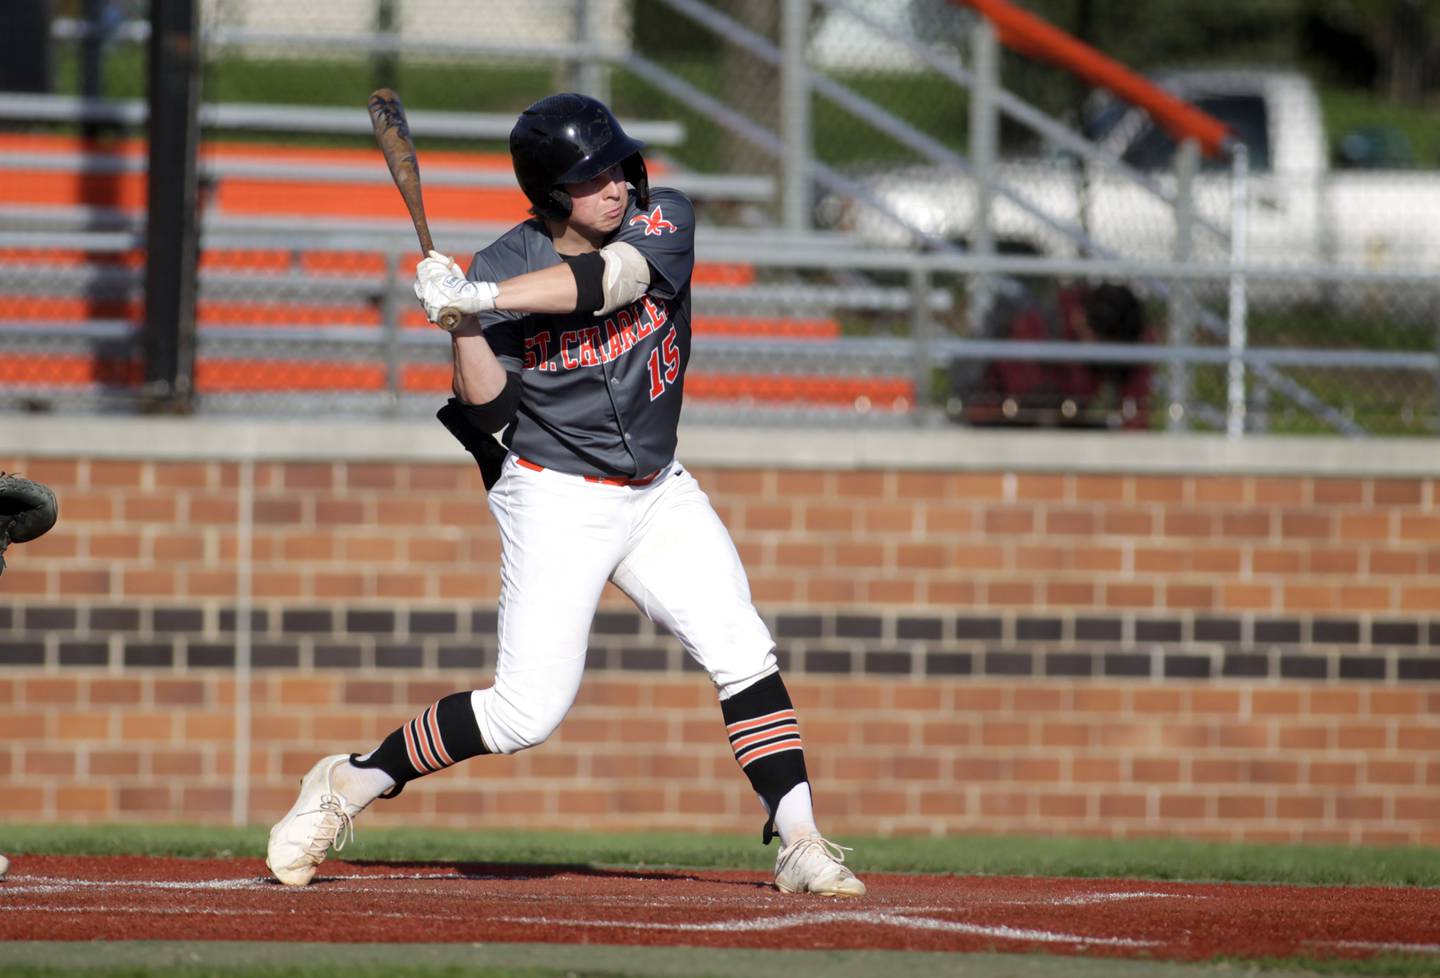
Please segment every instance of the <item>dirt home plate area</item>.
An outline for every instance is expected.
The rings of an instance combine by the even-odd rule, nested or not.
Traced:
[[[1416,888],[1289,886],[1070,879],[867,874],[870,896],[856,902],[779,894],[764,873],[709,870],[646,871],[443,862],[331,863],[307,889],[284,888],[270,879],[259,859],[212,860],[17,855],[0,887],[0,941],[180,940],[293,942],[499,942],[852,950],[991,951],[1195,961],[1217,957],[1367,957],[1382,953],[1440,955],[1440,890]]]

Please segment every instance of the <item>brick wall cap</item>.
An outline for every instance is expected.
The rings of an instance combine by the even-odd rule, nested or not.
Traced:
[[[843,430],[688,425],[681,428],[680,455],[689,465],[739,468],[900,469],[954,471],[1022,471],[1311,475],[1430,476],[1440,468],[1440,444],[1424,439],[1250,436],[1231,439],[1225,435],[981,430],[959,428]],[[421,462],[458,462],[464,454],[437,422],[426,420],[289,421],[221,418],[113,418],[19,415],[0,425],[0,455],[31,458],[80,456],[89,458]]]

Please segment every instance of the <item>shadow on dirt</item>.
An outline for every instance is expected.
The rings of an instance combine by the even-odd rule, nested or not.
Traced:
[[[467,862],[448,860],[414,861],[346,860],[345,864],[363,870],[383,869],[398,873],[429,874],[452,872],[461,879],[541,880],[567,876],[644,881],[686,881],[764,890],[772,889],[769,880],[733,879],[720,872],[698,876],[696,871],[660,869],[649,870],[598,867],[584,864],[548,863]],[[328,882],[344,882],[356,877],[317,877],[313,885]]]

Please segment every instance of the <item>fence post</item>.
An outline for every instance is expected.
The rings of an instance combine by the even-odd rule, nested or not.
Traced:
[[[1235,439],[1244,433],[1246,407],[1244,358],[1247,342],[1246,272],[1243,266],[1246,260],[1246,239],[1248,232],[1247,196],[1248,186],[1248,150],[1244,144],[1237,142],[1232,151],[1232,205],[1229,296],[1228,343],[1229,352],[1227,392],[1227,435]]]
[[[596,12],[597,0],[574,0],[574,39],[577,45],[583,46],[587,49],[574,68],[576,90],[608,104],[610,100],[609,85],[609,74],[605,61],[593,52],[593,47],[598,43],[599,33],[598,27],[599,19]]]
[[[193,404],[198,246],[197,195],[198,92],[200,55],[196,0],[153,0],[148,73],[149,95],[149,154],[145,284],[144,379],[142,406],[149,411],[189,413]]]
[[[975,204],[968,245],[972,253],[983,258],[993,255],[995,251],[992,226],[994,169],[996,161],[998,136],[998,118],[995,93],[999,86],[999,49],[995,29],[987,19],[979,18],[971,32],[971,43],[974,81],[970,95],[969,130],[969,152],[974,175]],[[968,334],[978,336],[993,299],[990,279],[986,273],[977,273],[972,277],[967,306]]]
[[[929,270],[919,262],[911,266],[909,278],[910,284],[911,335],[914,346],[914,380],[915,402],[912,415],[915,425],[925,425],[929,419],[930,406],[932,401],[932,368],[930,342],[933,332],[933,324],[930,308],[931,280]]]
[[[786,230],[804,232],[810,228],[812,203],[811,178],[811,98],[806,47],[808,32],[809,0],[784,0],[781,16],[781,112],[785,154],[783,162],[783,217]]]
[[[1175,159],[1177,194],[1175,209],[1176,228],[1173,251],[1174,261],[1180,265],[1187,264],[1192,258],[1195,208],[1194,195],[1194,180],[1198,169],[1200,153],[1198,141],[1188,137],[1180,144]],[[1192,344],[1194,331],[1194,303],[1193,282],[1186,277],[1172,283],[1167,308],[1171,349],[1187,348]],[[1189,428],[1188,414],[1190,397],[1191,377],[1189,364],[1177,357],[1170,360],[1168,368],[1169,400],[1167,415],[1167,428],[1173,432]]]
[[[383,39],[384,47],[373,51],[373,75],[372,84],[374,88],[398,88],[398,55],[393,45],[397,32],[397,0],[378,0],[375,15],[375,32],[379,38]]]
[[[399,285],[399,270],[403,257],[403,251],[392,246],[386,252],[386,273],[379,302],[385,364],[385,403],[381,410],[383,414],[391,416],[398,414],[400,408],[402,385],[399,342],[400,334],[399,316],[400,312],[396,299],[396,292]]]

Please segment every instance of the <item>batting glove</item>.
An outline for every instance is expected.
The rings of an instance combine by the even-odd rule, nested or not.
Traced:
[[[425,282],[417,278],[414,288],[415,293],[423,305],[428,319],[432,322],[439,322],[442,311],[453,309],[466,316],[494,310],[498,287],[495,283],[467,281],[463,276],[448,274],[442,277]]]
[[[424,283],[450,276],[465,277],[465,272],[454,259],[435,250],[431,250],[416,266],[416,282]]]

